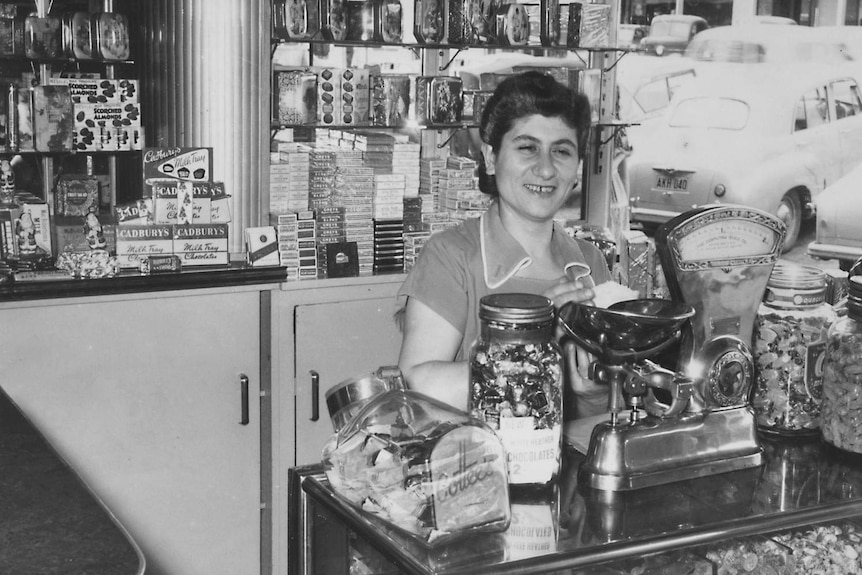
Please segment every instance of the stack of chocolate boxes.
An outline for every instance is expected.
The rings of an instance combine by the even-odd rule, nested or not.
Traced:
[[[132,205],[120,205],[115,208],[117,220],[117,259],[122,268],[140,268],[143,259],[153,256],[177,255],[183,266],[227,265],[229,261],[228,246],[229,198],[220,184],[212,182],[212,148],[176,148],[145,149],[143,156],[143,199]]]
[[[71,99],[73,118],[73,131],[70,135],[71,144],[75,151],[87,152],[96,151],[119,151],[142,150],[144,142],[141,109],[139,98],[138,81],[133,79],[75,78],[50,77],[48,87],[55,86],[67,90]],[[39,113],[38,103],[41,96],[37,90],[34,94],[34,119]],[[48,98],[57,98],[49,94]]]

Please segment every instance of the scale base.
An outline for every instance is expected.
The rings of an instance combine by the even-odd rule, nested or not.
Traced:
[[[649,416],[633,424],[624,422],[613,425],[604,421],[593,428],[586,457],[578,473],[578,481],[581,486],[606,491],[626,491],[754,467],[762,464],[763,450],[757,438],[754,414],[748,407],[742,406],[699,414],[686,414],[670,420]]]

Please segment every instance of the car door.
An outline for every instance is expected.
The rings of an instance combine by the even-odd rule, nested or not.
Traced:
[[[829,90],[835,115],[835,125],[840,141],[842,163],[841,164],[841,175],[846,174],[862,161],[862,94],[856,80],[849,78],[844,78],[832,82]]]
[[[826,85],[824,84],[807,90],[797,101],[793,131],[794,145],[819,188],[812,190],[815,195],[824,187],[838,178],[842,171],[841,144],[836,129],[837,122],[833,122],[834,110],[830,106]]]

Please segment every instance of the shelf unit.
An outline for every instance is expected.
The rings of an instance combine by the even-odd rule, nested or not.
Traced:
[[[612,25],[609,34],[610,47],[596,48],[570,48],[565,46],[474,44],[427,43],[363,41],[349,40],[329,41],[319,37],[307,39],[286,39],[273,37],[271,41],[271,61],[279,46],[307,46],[309,51],[309,67],[314,65],[313,47],[318,44],[357,49],[404,48],[420,54],[422,75],[444,75],[458,55],[467,50],[484,52],[493,51],[514,52],[544,56],[575,54],[587,70],[598,70],[601,76],[599,102],[593,103],[598,113],[594,120],[590,141],[590,147],[586,154],[583,181],[584,199],[582,207],[582,218],[591,224],[607,227],[610,222],[611,191],[612,181],[611,171],[614,156],[613,143],[616,132],[627,125],[617,121],[616,98],[610,96],[616,92],[615,66],[620,59],[633,49],[613,47],[616,41],[616,27]],[[445,148],[459,130],[478,128],[477,122],[463,122],[456,124],[432,125],[411,125],[410,130],[418,130],[423,157],[439,155],[433,151]],[[402,128],[370,125],[331,125],[324,128],[353,131],[366,130],[396,130]],[[312,124],[287,125],[272,121],[271,134],[282,128],[314,129],[325,127]],[[610,22],[617,22],[619,11],[618,1],[610,3]],[[412,30],[406,30],[405,34],[412,34]]]
[[[106,156],[108,175],[111,191],[110,206],[116,205],[118,180],[117,173],[117,155],[126,152],[105,152],[97,151],[79,152],[75,151],[51,152],[25,150],[21,151],[8,152],[9,155],[38,156],[41,174],[41,194],[53,215],[54,205],[54,194],[59,175],[54,172],[57,158],[75,156],[79,155],[92,158],[101,155]],[[29,60],[30,64],[38,82],[43,83],[56,69],[72,66],[81,68],[81,63],[69,57],[43,60]],[[62,0],[55,5],[54,0],[28,0],[24,2],[18,2],[18,6],[32,6],[33,12],[40,17],[58,13],[70,4],[83,10],[84,2],[72,3]],[[94,67],[104,72],[105,79],[115,79],[117,75],[117,68],[121,66],[134,65],[134,60],[100,61],[86,62],[86,67]],[[97,5],[102,12],[114,12],[115,0],[100,0],[100,4],[92,1],[86,5],[90,8]],[[13,62],[24,62],[28,60],[5,58],[4,61]]]

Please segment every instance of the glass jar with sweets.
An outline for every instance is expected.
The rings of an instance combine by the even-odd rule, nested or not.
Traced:
[[[837,320],[830,328],[827,339],[826,358],[824,370],[821,433],[823,440],[833,446],[852,453],[862,454],[862,276],[851,276],[848,283],[847,315]]]
[[[763,301],[754,322],[755,383],[752,400],[758,426],[763,432],[787,435],[815,435],[819,433],[820,411],[823,389],[823,361],[825,356],[827,331],[837,317],[832,306],[826,303],[827,279],[823,271],[813,267],[780,262],[775,265],[768,281]]]
[[[543,296],[514,293],[485,295],[480,302],[480,333],[471,350],[469,408],[472,415],[486,422],[499,435],[507,451],[509,485],[545,485],[552,482],[558,474],[560,465],[563,392],[563,362],[560,348],[555,339],[555,310],[552,301]]]

